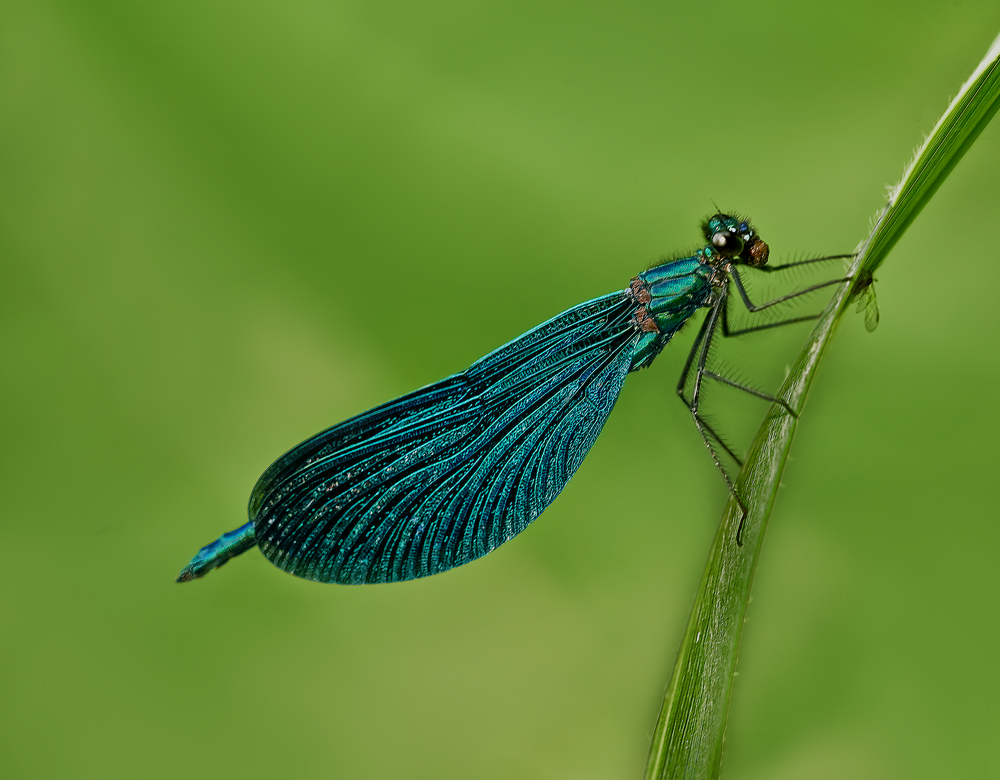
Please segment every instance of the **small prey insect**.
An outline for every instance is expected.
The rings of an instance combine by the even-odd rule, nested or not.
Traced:
[[[730,329],[728,311],[733,289],[750,312],[758,312],[823,287],[849,281],[836,278],[757,305],[751,303],[741,275],[744,268],[768,272],[852,255],[840,255],[768,267],[769,249],[748,220],[719,213],[702,223],[706,244],[690,256],[663,263],[633,277],[628,288],[576,305],[482,358],[463,371],[324,430],[285,453],[264,472],[253,489],[249,504],[250,522],[200,550],[176,580],[180,583],[196,579],[255,545],[278,568],[308,580],[349,584],[394,582],[428,576],[474,560],[520,533],[554,500],[578,468],[606,422],[628,373],[649,366],[674,335],[702,307],[708,310],[684,366],[677,390],[745,517],[745,507],[719,457],[717,446],[739,461],[698,411],[705,380],[721,382],[796,412],[782,400],[711,371],[707,364],[713,336],[731,337],[817,317],[802,316],[741,329]],[[742,544],[742,519],[735,542]]]

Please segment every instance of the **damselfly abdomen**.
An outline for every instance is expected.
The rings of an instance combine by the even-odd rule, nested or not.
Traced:
[[[728,315],[731,287],[750,311],[757,311],[845,279],[821,283],[757,306],[751,303],[740,275],[740,266],[768,272],[832,257],[768,268],[768,248],[747,220],[718,213],[703,224],[706,244],[692,255],[660,264],[634,277],[628,288],[575,306],[485,356],[464,371],[329,428],[291,449],[264,472],[251,493],[248,524],[204,547],[180,573],[178,583],[195,579],[255,545],[279,568],[305,579],[349,584],[393,582],[431,575],[479,558],[525,529],[557,496],[580,465],[603,428],[628,373],[649,366],[675,333],[702,307],[709,310],[688,356],[678,389],[731,492],[740,500],[715,448],[728,449],[698,412],[703,382],[711,378],[784,405],[781,400],[714,373],[706,366],[711,342],[719,327],[725,337],[811,318],[800,317],[739,330],[729,329]]]

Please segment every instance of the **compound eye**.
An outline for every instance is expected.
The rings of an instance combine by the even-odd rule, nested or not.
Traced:
[[[736,256],[742,251],[744,244],[743,240],[739,236],[728,231],[721,231],[714,233],[711,239],[712,246],[727,256]]]

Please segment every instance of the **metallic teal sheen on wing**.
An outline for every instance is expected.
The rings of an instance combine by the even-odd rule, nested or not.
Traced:
[[[427,576],[476,559],[518,534],[552,502],[580,465],[606,421],[632,363],[632,347],[639,337],[631,320],[636,305],[627,292],[618,292],[574,307],[479,360],[467,370],[319,433],[284,455],[262,475],[251,495],[250,512],[257,542],[266,557],[279,568],[306,579],[343,583],[391,582]]]

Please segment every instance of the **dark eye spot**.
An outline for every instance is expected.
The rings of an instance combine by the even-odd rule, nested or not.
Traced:
[[[742,250],[744,245],[743,240],[737,235],[724,230],[714,233],[711,239],[712,246],[727,256],[737,256]]]

